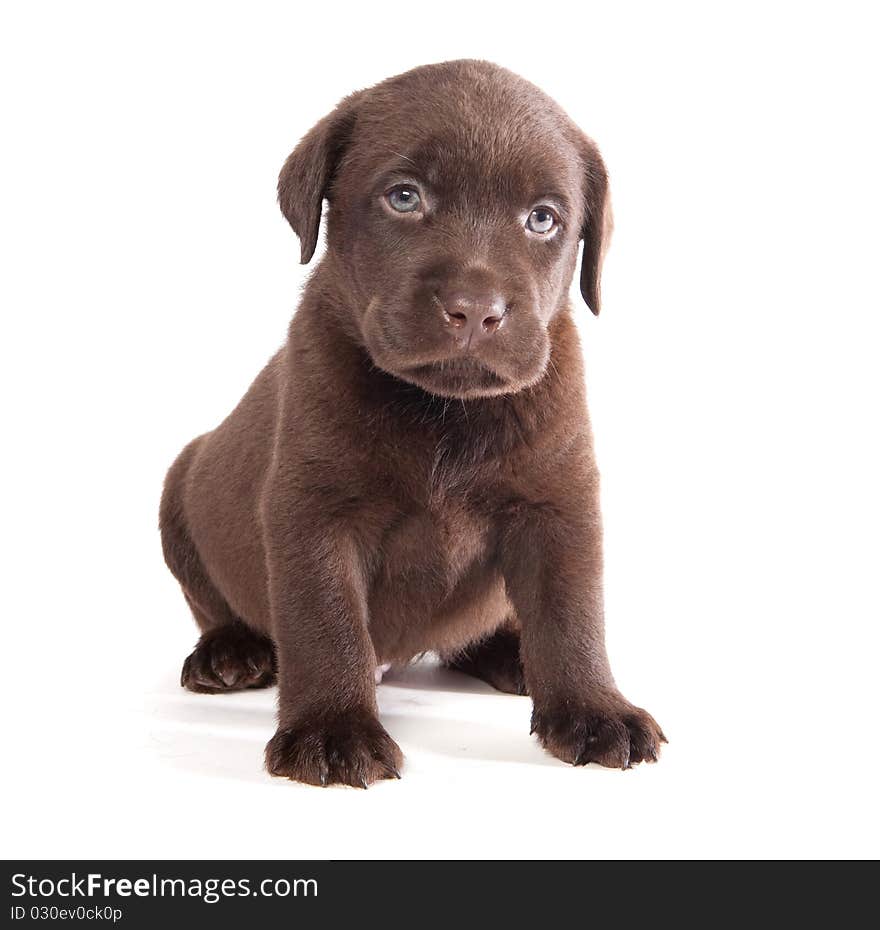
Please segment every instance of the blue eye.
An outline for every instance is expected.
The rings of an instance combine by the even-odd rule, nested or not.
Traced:
[[[421,204],[421,197],[418,191],[414,187],[402,185],[391,189],[386,195],[386,199],[390,206],[396,211],[402,213],[409,213],[418,210]]]
[[[545,234],[551,231],[556,224],[556,218],[553,212],[545,207],[538,207],[531,211],[526,223],[527,228],[533,232],[540,234]]]

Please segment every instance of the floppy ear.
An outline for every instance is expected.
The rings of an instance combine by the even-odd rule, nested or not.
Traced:
[[[601,310],[601,273],[604,257],[610,242],[613,224],[607,173],[604,163],[595,145],[591,140],[584,138],[582,147],[585,175],[586,205],[581,235],[583,246],[580,287],[583,298],[595,316]]]
[[[356,104],[360,93],[345,98],[330,114],[322,119],[306,134],[287,159],[280,173],[278,183],[278,200],[281,211],[299,238],[301,247],[301,263],[308,263],[314,253],[316,247],[324,198],[328,195],[336,168],[351,137],[356,117]]]

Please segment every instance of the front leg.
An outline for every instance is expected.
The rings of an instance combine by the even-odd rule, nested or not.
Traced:
[[[266,506],[265,517],[270,606],[278,659],[279,699],[279,726],[266,748],[266,763],[269,773],[316,785],[345,784],[365,788],[376,780],[399,777],[402,753],[378,720],[374,676],[376,660],[369,633],[364,569],[355,540],[343,521],[326,519],[317,508],[311,512],[301,507],[291,514],[286,494]]]
[[[602,585],[602,542],[598,503],[598,482],[592,469],[579,469],[573,474],[557,474],[556,487],[565,488],[564,498],[516,506],[503,538],[502,557],[507,590],[521,624],[521,653],[527,685],[533,701],[532,729],[546,749],[562,760],[579,766],[591,762],[625,769],[640,761],[656,761],[664,735],[650,714],[627,701],[615,686],[605,649]]]

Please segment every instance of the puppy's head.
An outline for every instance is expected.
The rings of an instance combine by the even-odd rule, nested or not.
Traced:
[[[508,71],[484,62],[460,61],[418,68],[347,98],[307,134],[285,163],[279,181],[279,203],[301,242],[302,262],[310,260],[317,243],[323,200],[329,201],[327,247],[343,280],[338,281],[360,339],[377,367],[435,394],[466,398],[517,392],[541,379],[550,356],[548,323],[564,305],[582,240],[581,292],[594,313],[599,313],[601,264],[610,229],[606,171],[595,146],[544,93]]]

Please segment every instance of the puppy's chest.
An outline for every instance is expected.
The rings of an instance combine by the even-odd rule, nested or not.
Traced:
[[[469,434],[451,427],[438,434],[408,437],[413,441],[401,443],[397,450],[396,469],[385,476],[385,485],[393,490],[395,516],[386,530],[380,549],[379,585],[386,593],[428,606],[438,606],[447,598],[460,591],[463,583],[469,585],[494,558],[497,522],[490,502],[497,495],[499,463],[491,430],[480,430],[476,424]]]
[[[450,594],[474,566],[487,562],[491,558],[493,530],[491,520],[465,501],[448,501],[433,501],[425,506],[416,506],[402,514],[387,531],[382,546],[382,576],[387,584],[419,588],[434,599]]]

